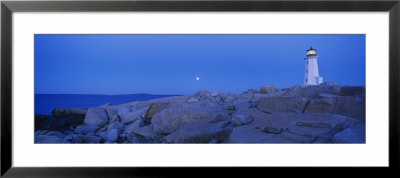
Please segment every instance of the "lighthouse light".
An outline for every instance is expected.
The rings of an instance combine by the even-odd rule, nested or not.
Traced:
[[[313,50],[309,50],[311,51],[307,51],[307,55],[312,55],[317,53]]]

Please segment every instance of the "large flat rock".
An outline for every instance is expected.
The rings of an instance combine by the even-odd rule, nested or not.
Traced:
[[[264,132],[259,129],[258,129],[253,125],[246,125],[234,128],[228,139],[224,142],[227,143],[294,143],[294,141],[281,137],[280,135],[269,133]]]
[[[151,123],[155,132],[159,134],[168,134],[173,132],[181,125],[189,122],[193,120],[204,120],[208,122],[215,118],[218,114],[219,114],[217,109],[212,107],[213,108],[169,108],[165,109],[153,116],[152,120],[151,118]]]
[[[296,86],[289,88],[285,89],[281,96],[295,96],[312,97],[319,94],[333,94],[338,95],[340,92],[341,86],[335,83],[324,83],[320,85],[310,85]]]
[[[333,142],[338,143],[366,143],[366,139],[365,135],[366,133],[365,123],[358,123],[340,132],[336,133],[333,139],[332,138]]]
[[[230,129],[220,124],[216,123],[210,123],[203,120],[194,120],[182,125],[174,132],[165,137],[165,141],[168,143],[208,143],[214,140],[217,142],[223,142],[230,132]]]
[[[297,110],[302,112],[305,108],[309,99],[308,99],[304,97],[286,97],[278,96],[276,97],[268,97],[262,98],[258,101],[257,108],[261,111],[269,113],[280,112],[289,112],[292,110]]]
[[[348,127],[358,122],[356,119],[346,116],[334,114],[318,113],[306,113],[308,114],[303,114],[303,117],[298,121],[296,123],[297,126],[302,126],[320,128],[339,129],[343,129]]]
[[[260,130],[265,132],[278,134],[282,132],[288,128],[296,124],[304,115],[305,114],[297,113],[288,113],[284,112],[286,113],[274,113],[262,119],[257,119],[259,120],[255,121],[256,128],[260,129]]]
[[[339,96],[333,95],[329,95],[327,96],[323,96],[320,98],[312,99],[307,106],[305,110],[306,113],[332,113],[336,105]]]
[[[345,116],[325,113],[303,113],[281,112],[280,113],[266,114],[262,114],[258,113],[252,123],[234,128],[227,142],[236,143],[312,143],[316,141],[321,142],[329,142],[336,133],[353,125],[359,123],[356,119]]]
[[[332,132],[332,129],[326,128],[307,127],[305,126],[290,126],[292,127],[287,128],[287,132],[294,134],[303,136],[307,137],[314,138],[321,136],[322,136],[331,132]]]
[[[365,114],[366,108],[365,101],[365,97],[355,96],[344,96],[339,98],[336,105],[332,113],[337,114],[344,115],[359,119],[360,121],[364,121],[365,123]]]

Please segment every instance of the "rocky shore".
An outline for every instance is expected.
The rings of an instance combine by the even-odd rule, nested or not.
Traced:
[[[56,108],[50,116],[35,115],[35,143],[365,143],[365,87],[351,86],[341,86],[332,82],[311,86],[295,86],[290,88],[278,89],[273,86],[263,86],[258,89],[250,89],[240,94],[236,94],[202,91],[190,96],[177,96],[145,101],[139,101],[118,105],[106,104],[93,108]]]

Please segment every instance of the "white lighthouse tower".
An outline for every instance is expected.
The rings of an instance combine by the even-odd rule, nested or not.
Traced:
[[[306,63],[305,68],[304,85],[317,85],[322,83],[323,82],[323,78],[319,76],[318,67],[318,63],[317,63],[319,56],[316,55],[316,49],[314,49],[311,47],[306,51],[306,55],[307,55],[305,59]]]

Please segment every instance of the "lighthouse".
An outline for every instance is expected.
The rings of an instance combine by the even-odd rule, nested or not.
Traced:
[[[307,55],[305,59],[306,63],[305,68],[304,85],[318,85],[322,83],[323,82],[323,78],[319,76],[318,65],[317,61],[318,61],[319,56],[316,55],[316,49],[314,49],[311,47],[306,51],[306,55]]]

